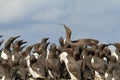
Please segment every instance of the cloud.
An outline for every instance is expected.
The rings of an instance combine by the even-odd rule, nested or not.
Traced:
[[[33,21],[37,21],[46,22],[44,21],[49,22],[58,21],[60,18],[61,20],[61,18],[64,14],[64,12],[63,11],[59,9],[60,10],[56,9],[51,9],[53,10],[48,10],[41,12],[42,11],[38,12],[34,17],[33,15]]]
[[[119,9],[119,5],[120,1],[118,0],[114,1],[110,0],[103,1],[105,0],[97,1],[94,0],[90,1],[74,0],[76,1],[70,0],[69,1],[63,0],[57,0],[59,1],[53,0],[19,0],[10,0],[12,1],[6,0],[0,0],[0,23],[17,22],[23,21],[40,22],[51,22],[64,21],[69,20],[74,22],[71,23],[77,24],[77,22],[80,21],[83,23],[91,21],[95,20],[96,22],[96,17],[99,21],[101,18],[103,19],[107,19],[102,17],[107,17],[112,16],[111,18],[112,18],[116,15],[114,14],[119,15],[115,13],[117,10],[117,13],[120,13]],[[79,25],[80,22],[78,23]],[[93,22],[89,22],[91,23]]]
[[[120,0],[112,1],[114,0],[102,0],[98,1],[94,0],[87,1],[83,0],[68,0],[70,1],[64,0],[0,0],[0,28],[1,28],[0,32],[6,35],[7,37],[17,35],[22,35],[22,37],[26,40],[31,43],[35,42],[43,37],[50,37],[50,41],[55,42],[55,43],[58,42],[58,38],[61,36],[65,37],[65,33],[64,28],[58,23],[64,23],[69,26],[72,30],[73,32],[72,37],[73,41],[74,39],[87,38],[94,38],[99,40],[102,42],[115,42],[119,41],[119,35],[120,33],[119,28],[120,22],[119,24],[120,18]]]
[[[58,0],[60,1],[52,0],[16,0],[18,1],[14,0],[0,0],[0,23],[4,23],[20,21],[24,21],[28,20],[32,21],[36,22],[34,21],[42,22],[49,21],[47,22],[52,21],[56,21],[61,19],[62,17],[67,15],[72,8],[71,3],[74,1],[70,0],[69,1],[69,2],[65,0]]]
[[[69,0],[69,2],[64,0],[54,1],[56,0],[50,1],[48,0],[46,4],[46,2],[42,3],[45,5],[40,6],[40,8],[36,14],[34,14],[32,19],[34,20],[32,21],[46,22],[55,22],[61,20],[62,18],[66,19],[64,17],[69,15],[73,13],[69,13],[73,10],[73,6],[71,5],[75,5],[74,4],[72,0]]]
[[[0,0],[0,21],[1,23],[13,21],[20,19],[22,18],[20,17],[24,14],[23,13],[22,5],[20,3],[22,2],[20,0],[16,1],[17,0],[10,0],[12,1],[8,0]]]

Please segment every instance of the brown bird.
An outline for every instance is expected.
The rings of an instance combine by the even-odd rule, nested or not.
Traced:
[[[48,71],[52,79],[53,78],[54,80],[58,80],[60,77],[60,68],[61,64],[57,54],[57,49],[56,44],[52,43],[50,46],[49,55],[48,56],[47,63]]]
[[[116,48],[115,52],[112,53],[112,55],[116,57],[118,63],[120,63],[120,43],[113,43],[112,45]]]
[[[79,65],[72,56],[68,55],[68,53],[66,52],[62,52],[59,56],[61,62],[64,61],[65,63],[65,65],[69,74],[71,78],[71,80],[82,80],[82,76],[80,66]]]
[[[7,40],[5,44],[4,49],[1,54],[1,57],[4,59],[11,59],[12,56],[11,51],[12,53],[11,49],[11,45],[15,39],[19,38],[21,36],[16,36],[18,37],[11,37]]]
[[[80,39],[73,41],[71,39],[71,33],[72,33],[70,28],[65,25],[66,24],[60,24],[63,25],[66,31],[66,39],[65,43],[67,43],[71,45],[72,46],[77,46],[87,44],[91,45],[96,44],[100,43],[99,42],[98,40],[92,39]]]

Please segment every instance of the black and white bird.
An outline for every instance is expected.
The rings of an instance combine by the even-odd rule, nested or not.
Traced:
[[[69,53],[65,52],[62,52],[59,56],[61,62],[64,61],[66,67],[69,74],[71,78],[71,80],[82,80],[82,76],[81,78],[82,75],[81,74],[80,67],[73,57],[67,54]]]
[[[51,77],[52,78],[55,80],[59,79],[60,77],[60,65],[61,67],[60,61],[57,54],[57,49],[56,44],[52,43],[50,47],[49,53],[47,61],[47,66],[49,74]]]

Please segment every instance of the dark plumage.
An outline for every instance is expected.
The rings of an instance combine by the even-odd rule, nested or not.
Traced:
[[[18,37],[10,37],[6,42],[4,48],[4,53],[7,54],[9,60],[10,59],[11,59],[12,56],[11,51],[12,53],[11,49],[11,45],[15,39],[19,38],[21,36],[16,36]]]
[[[61,66],[59,58],[58,58],[56,45],[53,43],[52,43],[50,47],[49,53],[47,61],[47,66],[50,74],[51,71],[52,76],[50,75],[54,80],[56,80],[60,78],[60,66]]]
[[[68,55],[68,53],[66,52],[62,52],[59,57],[60,57],[60,60],[65,62],[66,67],[69,74],[72,80],[82,80],[82,76],[80,67],[72,56]]]
[[[37,53],[39,48],[41,44],[40,43],[36,43],[35,45],[34,43],[34,53]]]
[[[40,66],[43,71],[44,69],[45,77],[49,76],[48,75],[47,66],[46,65],[47,53],[47,46],[51,43],[44,43],[43,45],[42,43],[39,49],[41,53],[40,56],[39,61],[40,59],[40,63],[39,66]]]
[[[116,57],[118,63],[120,63],[120,43],[114,43],[111,45],[115,46],[116,49],[114,53],[111,54]]]
[[[100,43],[98,42],[100,41],[93,39],[81,39],[73,41],[71,39],[71,33],[72,33],[70,28],[64,24],[60,24],[63,25],[66,31],[66,39],[65,43],[67,43],[71,45],[72,46],[78,46],[86,44],[91,45]]]

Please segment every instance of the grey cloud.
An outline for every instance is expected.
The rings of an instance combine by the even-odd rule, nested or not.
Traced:
[[[56,21],[60,19],[62,18],[60,17],[66,16],[66,13],[68,13],[70,9],[71,11],[72,7],[73,6],[70,6],[73,1],[71,0],[69,0],[69,2],[65,0],[58,0],[60,1],[52,0],[25,0],[27,1],[21,0],[16,0],[18,1],[14,0],[11,1],[7,0],[1,0],[0,3],[1,4],[0,7],[0,23],[5,23],[19,21],[30,19],[29,20],[31,19],[31,21],[37,21],[41,22],[50,21]]]
[[[65,32],[64,28],[58,23],[64,23],[69,26],[72,30],[73,31],[72,38],[72,39],[89,38],[94,38],[100,40],[100,42],[116,42],[120,41],[119,35],[120,33],[119,29],[120,22],[119,24],[120,18],[120,1],[118,0],[115,1],[111,0],[102,0],[98,1],[94,0],[68,0],[70,1],[64,0],[17,0],[8,1],[10,0],[1,0],[0,3],[0,23],[4,23],[3,27],[0,28],[6,27],[4,29],[0,29],[2,30],[1,33],[5,33],[7,36],[9,33],[9,36],[16,34],[21,34],[24,38],[24,39],[29,41],[31,43],[35,42],[41,38],[45,36],[45,37],[49,36],[50,37],[50,41],[57,43],[60,36],[63,36],[65,39]],[[17,27],[22,27],[18,29]]]

